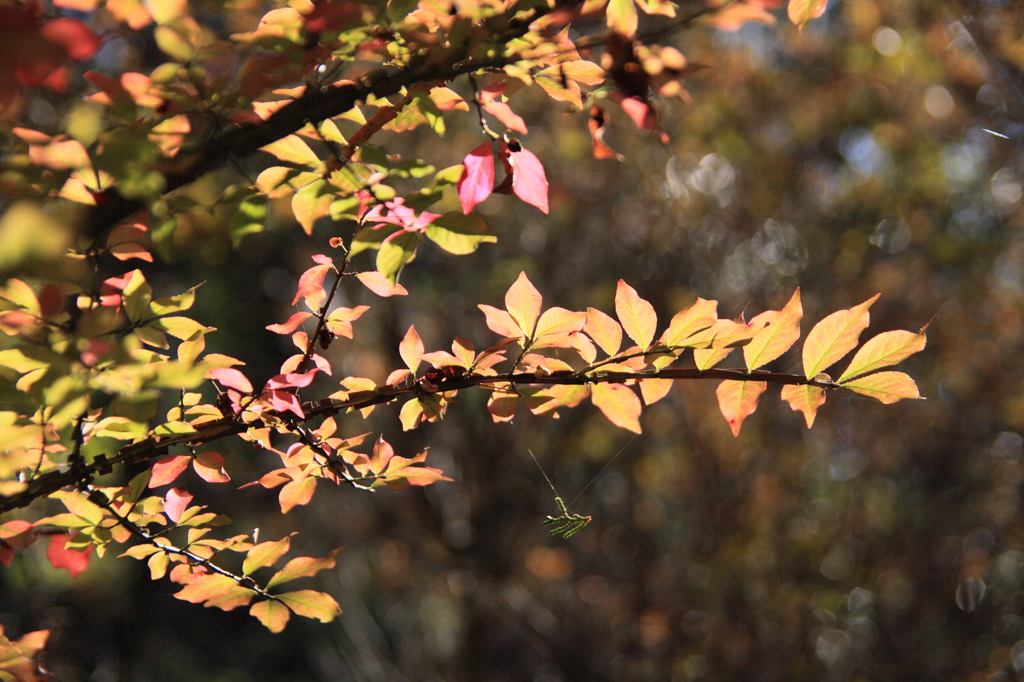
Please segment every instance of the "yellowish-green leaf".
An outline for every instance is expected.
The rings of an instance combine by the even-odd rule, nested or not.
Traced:
[[[916,333],[900,330],[891,331],[880,334],[870,339],[858,350],[846,371],[837,379],[840,383],[875,370],[896,364],[913,354],[923,350],[926,344],[926,336],[923,329]]]
[[[324,623],[331,622],[340,614],[341,610],[337,603],[330,595],[312,590],[303,590],[277,595],[277,599],[285,604],[298,615],[318,620]]]
[[[286,566],[275,574],[266,585],[267,589],[286,582],[305,577],[310,577],[322,570],[336,567],[336,556],[343,548],[339,547],[331,551],[328,556],[320,559],[308,557],[298,557],[289,561]]]
[[[253,605],[250,610],[250,614],[255,617],[266,627],[273,633],[279,633],[285,628],[290,618],[290,612],[287,607],[280,603],[272,600],[266,600]]]
[[[766,324],[743,348],[744,357],[748,370],[753,370],[770,362],[785,353],[800,338],[800,322],[803,314],[799,288],[798,287],[787,304],[781,311],[767,311],[751,319],[751,325]]]
[[[620,35],[627,38],[631,38],[635,35],[638,24],[638,16],[636,7],[633,0],[610,0],[606,10],[607,24],[611,30]]]
[[[274,563],[290,549],[290,538],[294,533],[277,541],[264,542],[254,546],[248,550],[246,557],[243,563],[243,575],[249,575],[260,568],[272,565]]]
[[[820,321],[809,333],[803,347],[803,365],[806,377],[811,378],[824,371],[856,347],[861,333],[868,325],[870,321],[868,310],[880,295],[876,294],[874,297],[852,308],[835,312]]]
[[[857,378],[843,383],[842,386],[856,392],[876,399],[885,404],[891,404],[903,399],[919,399],[920,395],[916,383],[905,373],[893,371],[885,371]]]
[[[717,301],[707,300],[698,297],[696,302],[684,310],[676,314],[672,319],[667,330],[662,334],[661,341],[664,345],[671,347],[686,345],[685,341],[696,334],[712,327],[717,321]]]
[[[443,214],[426,227],[426,237],[436,243],[447,252],[457,255],[464,255],[474,252],[481,243],[496,242],[497,238],[489,233],[487,225],[481,217],[475,213],[464,216],[460,210]]]
[[[317,156],[301,137],[293,134],[281,139],[261,148],[261,150],[274,156],[283,162],[311,168],[318,166],[320,161]]]

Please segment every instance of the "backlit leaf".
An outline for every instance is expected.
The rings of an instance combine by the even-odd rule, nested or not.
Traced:
[[[787,385],[782,388],[781,396],[790,406],[792,410],[802,412],[808,429],[812,426],[818,409],[826,400],[825,390],[819,387],[804,385]]]
[[[186,455],[164,458],[152,466],[152,476],[147,487],[154,488],[172,483],[187,467],[192,458]]]
[[[300,480],[294,480],[285,485],[281,490],[279,496],[279,500],[282,513],[287,513],[296,506],[308,504],[312,497],[315,491],[317,479],[312,477],[307,477]]]
[[[622,327],[615,319],[601,311],[594,308],[588,308],[587,319],[584,331],[604,352],[610,356],[615,355],[621,347],[622,333]]]
[[[193,463],[194,469],[199,476],[208,482],[215,483],[227,482],[231,480],[224,468],[224,461],[223,456],[216,452],[212,451],[207,451],[197,454]]]
[[[554,307],[545,311],[539,318],[535,332],[537,338],[547,335],[567,334],[582,331],[586,325],[587,313],[575,312],[558,307]]]
[[[636,433],[641,433],[639,419],[642,409],[640,400],[632,390],[621,384],[600,383],[592,387],[592,401],[613,424]]]
[[[376,258],[376,267],[383,275],[393,282],[397,283],[397,279],[402,268],[405,264],[413,259],[417,248],[423,241],[423,233],[416,232],[399,231],[387,238],[381,245]]]
[[[407,295],[408,291],[402,285],[394,283],[383,274],[377,271],[360,272],[356,276],[359,281],[371,291],[381,297],[389,297],[397,295]]]
[[[289,561],[284,568],[279,571],[269,580],[265,588],[269,589],[280,584],[304,577],[310,577],[322,570],[336,567],[336,555],[344,548],[340,547],[331,551],[328,556],[318,559],[307,557],[298,557]]]
[[[181,518],[184,511],[194,497],[183,488],[172,488],[167,493],[164,499],[164,512],[172,522],[177,523]]]
[[[68,549],[65,545],[75,536],[68,536],[61,533],[50,537],[47,550],[47,558],[51,565],[56,569],[64,568],[71,574],[72,578],[76,578],[88,567],[91,553],[93,549],[91,545],[83,551]]]
[[[868,310],[880,295],[876,293],[874,297],[852,308],[835,312],[820,321],[808,334],[803,347],[803,365],[806,377],[811,378],[824,371],[857,346],[860,334],[868,325],[870,321]]]
[[[520,339],[525,336],[519,326],[509,313],[507,312],[485,304],[481,304],[477,306],[484,312],[488,328],[492,331],[508,339]]]
[[[414,326],[410,326],[405,336],[399,346],[399,353],[403,360],[412,372],[416,372],[424,354],[424,345],[419,335]]]
[[[298,615],[318,620],[324,623],[331,622],[340,614],[341,610],[337,603],[330,595],[312,590],[302,590],[278,595],[276,597]]]
[[[285,628],[290,618],[290,612],[288,608],[279,602],[271,600],[266,600],[253,605],[250,610],[250,614],[255,617],[266,627],[273,633],[279,633]]]
[[[458,193],[463,212],[468,215],[476,205],[489,197],[494,188],[495,170],[492,144],[490,139],[471,152],[463,161],[463,173],[457,184]]]
[[[497,241],[497,237],[489,233],[488,226],[481,217],[475,214],[463,215],[457,212],[450,212],[442,215],[426,227],[427,238],[434,242],[447,252],[457,255],[464,255],[474,252],[481,243]]]
[[[917,333],[899,330],[882,333],[870,339],[858,350],[846,371],[839,377],[838,382],[843,382],[883,367],[891,366],[924,349],[927,340],[923,329]]]
[[[626,334],[643,350],[649,348],[653,340],[657,325],[657,317],[653,307],[650,303],[639,297],[635,290],[622,280],[618,280],[615,301],[616,313]]]
[[[734,436],[738,436],[744,420],[756,410],[759,396],[767,389],[767,382],[725,380],[719,385],[716,391],[720,409],[730,427]]]
[[[225,367],[208,371],[206,377],[216,380],[224,386],[228,388],[232,388],[247,394],[252,392],[253,388],[250,382],[240,371],[230,367]],[[203,360],[205,363],[209,356]],[[309,315],[304,312],[303,315]]]
[[[635,35],[638,25],[638,16],[636,7],[633,0],[610,0],[606,10],[607,24],[612,31],[626,38],[631,38]]]
[[[641,395],[645,404],[649,406],[665,397],[670,391],[674,382],[670,379],[641,379],[639,383]]]
[[[510,160],[513,170],[513,191],[521,200],[538,208],[545,214],[549,214],[548,189],[548,184],[543,166],[537,157],[531,152],[525,149],[510,152]]]
[[[743,348],[744,357],[748,370],[753,370],[766,364],[782,355],[800,338],[800,323],[803,312],[798,287],[787,304],[781,311],[765,311],[750,321],[751,326],[763,323],[768,323]]]
[[[321,161],[308,145],[298,135],[290,135],[263,147],[259,150],[273,155],[283,162],[308,167],[315,167]]]
[[[661,337],[661,342],[670,347],[685,345],[686,340],[698,333],[710,328],[717,322],[717,301],[698,298],[696,302],[673,317],[668,327]]]
[[[903,399],[916,399],[921,397],[916,384],[906,373],[892,371],[885,371],[861,377],[842,383],[843,386],[856,392],[876,399],[885,404],[891,404]]]
[[[801,31],[806,23],[810,20],[819,17],[824,13],[827,4],[827,0],[790,0],[788,7],[788,15],[791,21],[799,27]]]
[[[249,575],[260,568],[272,565],[286,553],[290,547],[290,535],[279,540],[261,543],[254,546],[248,550],[246,557],[243,563],[243,575]]]
[[[525,272],[521,272],[515,283],[510,287],[505,296],[505,302],[508,313],[527,337],[533,337],[542,304],[542,299],[541,295],[526,276]]]

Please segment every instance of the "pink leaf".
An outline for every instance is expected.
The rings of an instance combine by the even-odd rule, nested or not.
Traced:
[[[300,277],[296,294],[291,305],[297,304],[300,299],[305,299],[306,303],[312,310],[316,310],[326,296],[322,286],[327,273],[334,267],[330,264],[319,264],[304,272]]]
[[[407,295],[408,291],[400,284],[393,284],[389,278],[378,271],[361,272],[356,275],[357,279],[372,292],[382,297],[389,297],[397,295]]]
[[[185,488],[172,488],[167,493],[164,499],[164,512],[172,522],[177,523],[193,497]]]
[[[472,211],[474,206],[489,197],[493,190],[495,173],[493,153],[491,142],[487,141],[467,155],[463,161],[464,169],[462,176],[458,182],[457,187],[463,213],[468,215]]]
[[[528,130],[523,119],[512,111],[509,105],[503,102],[493,101],[483,105],[483,109],[494,116],[509,129],[519,132],[523,134],[527,134]]]
[[[526,203],[536,206],[545,214],[549,214],[548,191],[548,184],[543,166],[533,153],[525,149],[510,152],[510,162],[513,168],[513,192]]]
[[[93,546],[89,546],[83,551],[68,549],[65,544],[75,536],[53,535],[48,542],[47,557],[52,566],[56,569],[64,568],[71,574],[72,578],[76,578],[88,567]]]
[[[314,368],[303,374],[292,373],[276,375],[267,381],[266,388],[271,390],[291,387],[300,388],[308,386],[313,380],[318,369]]]
[[[270,403],[273,408],[279,412],[291,411],[301,419],[305,418],[301,405],[297,398],[294,394],[280,390],[271,390],[265,392],[262,397]]]
[[[251,393],[253,388],[248,379],[238,370],[231,368],[222,368],[208,371],[207,378],[216,380],[224,386],[229,388],[233,388],[243,393]]]
[[[152,470],[152,476],[148,485],[149,488],[155,488],[171,483],[186,469],[191,458],[185,455],[167,458],[162,460],[153,465]]]

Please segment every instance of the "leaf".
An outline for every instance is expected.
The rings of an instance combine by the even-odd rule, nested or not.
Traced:
[[[701,370],[705,370],[714,366],[723,360],[731,353],[733,349],[728,347],[724,348],[718,348],[696,349],[694,352],[694,361],[697,368]]]
[[[450,212],[442,215],[426,227],[426,237],[436,243],[447,252],[457,255],[466,255],[474,252],[481,243],[489,242],[494,243],[498,238],[490,234],[486,222],[477,214],[465,215],[455,212]]]
[[[331,551],[328,556],[318,559],[307,557],[298,557],[291,560],[267,582],[266,589],[269,589],[277,585],[304,577],[310,577],[322,570],[334,568],[336,564],[336,556],[344,547],[340,547]]]
[[[759,396],[767,389],[767,382],[725,380],[719,385],[716,391],[720,409],[731,429],[734,436],[738,436],[744,419],[756,411]]]
[[[152,468],[153,473],[148,485],[149,488],[155,488],[172,483],[187,467],[191,460],[190,456],[185,455],[166,458],[154,464]]]
[[[893,371],[886,371],[873,374],[842,383],[841,385],[856,392],[876,399],[885,404],[891,404],[903,399],[920,399],[920,395],[916,383],[905,373]]]
[[[371,291],[381,297],[389,297],[397,295],[408,295],[407,289],[400,284],[394,283],[379,271],[368,271],[359,273],[356,276],[359,281]],[[430,229],[428,225],[428,234]]]
[[[549,214],[548,189],[548,184],[543,166],[533,153],[525,149],[510,152],[510,161],[513,171],[513,191],[521,200],[538,208],[545,214]]]
[[[244,575],[249,575],[260,568],[272,565],[290,549],[290,535],[279,540],[261,543],[254,546],[248,550],[242,569]]]
[[[558,307],[554,307],[544,311],[538,321],[535,332],[537,338],[556,335],[566,335],[582,331],[586,325],[587,313],[575,312]]]
[[[639,297],[635,290],[622,280],[618,280],[615,301],[616,313],[627,335],[643,350],[648,349],[653,340],[657,325],[657,317],[653,307],[650,303]]]
[[[671,379],[641,379],[639,383],[641,395],[645,404],[649,406],[665,397],[670,391],[674,383]]]
[[[290,612],[288,608],[279,602],[271,600],[266,600],[253,605],[250,610],[250,614],[255,617],[266,627],[273,633],[279,633],[285,628],[290,618]]]
[[[322,286],[327,273],[333,269],[333,265],[329,258],[326,262],[321,262],[317,265],[307,270],[300,276],[295,296],[291,304],[295,305],[304,298],[307,305],[311,310],[317,310],[326,296]]]
[[[539,317],[542,304],[542,296],[532,284],[524,272],[522,272],[506,293],[505,298],[506,308],[509,314],[523,332],[529,338],[533,337],[537,321]]]
[[[166,494],[164,501],[164,512],[173,523],[177,523],[181,518],[184,511],[194,497],[183,488],[172,488]]]
[[[399,346],[399,353],[403,360],[412,372],[416,372],[424,354],[424,345],[414,326],[410,326],[405,336]]]
[[[304,590],[277,595],[277,599],[285,604],[298,615],[318,620],[324,623],[331,622],[340,614],[341,610],[337,603],[330,595],[312,590]]]
[[[809,333],[803,346],[803,365],[806,377],[811,378],[824,371],[858,345],[859,334],[867,327],[870,321],[868,310],[880,295],[876,293],[874,297],[852,308],[835,312],[820,321]]]
[[[799,27],[801,31],[806,23],[810,20],[821,16],[825,11],[828,0],[790,0],[788,7],[788,15],[791,21]]]
[[[194,603],[203,603],[205,607],[216,607],[226,611],[248,604],[256,594],[252,591],[239,585],[233,578],[218,574],[200,575],[173,596],[177,598]]]
[[[207,482],[216,483],[227,482],[231,480],[224,468],[224,461],[223,456],[216,452],[212,451],[207,451],[197,454],[193,463],[193,467],[197,474]]]
[[[399,418],[404,431],[409,431],[415,428],[421,421],[423,414],[423,409],[421,401],[417,398],[413,398],[405,403],[401,408]]]
[[[908,357],[924,349],[927,340],[923,329],[916,333],[899,330],[882,333],[870,339],[858,350],[846,371],[839,378],[836,382],[840,383],[883,367],[894,365]]]
[[[602,383],[594,386],[592,390],[592,401],[613,424],[620,427],[639,434],[641,430],[639,419],[642,409],[640,401],[634,392],[622,384],[608,384]]]
[[[523,134],[527,134],[528,130],[523,119],[512,111],[511,107],[506,103],[498,101],[491,101],[482,105],[483,109],[495,117],[504,125],[509,129]],[[492,170],[493,168],[493,159],[492,161]]]
[[[511,421],[514,417],[520,402],[520,398],[519,393],[494,390],[488,400],[487,408],[495,423]]]
[[[489,197],[494,188],[495,170],[492,144],[489,140],[469,153],[463,161],[463,170],[462,175],[457,184],[458,193],[463,212],[468,215],[476,205]]]
[[[826,400],[825,390],[819,387],[806,385],[787,385],[782,388],[781,396],[790,406],[792,410],[802,412],[808,429],[812,427],[817,411]]]
[[[423,234],[419,232],[398,231],[386,239],[381,245],[376,258],[376,267],[383,275],[396,284],[398,276],[405,264],[413,259],[417,248],[423,240]]]
[[[743,349],[744,357],[748,370],[753,370],[766,364],[779,357],[789,349],[800,338],[800,323],[803,312],[798,287],[787,304],[781,311],[767,311],[753,318],[750,323],[753,326],[762,323],[768,324],[759,331]]]
[[[623,37],[627,38],[631,38],[635,35],[638,25],[638,16],[636,7],[633,0],[610,0],[607,7],[606,12],[607,24],[611,30]]]
[[[484,312],[487,326],[492,331],[501,336],[508,339],[518,340],[524,338],[524,334],[517,323],[508,312],[485,304],[479,304],[478,308]]]
[[[59,534],[50,537],[47,550],[47,558],[51,565],[56,569],[64,568],[75,578],[87,569],[93,547],[89,546],[83,551],[68,549],[66,545],[74,536]]]
[[[253,387],[247,378],[238,370],[228,367],[210,370],[207,374],[207,378],[216,380],[224,386],[228,388],[232,388],[246,394],[252,393]],[[208,360],[209,356],[205,356],[204,363]],[[304,316],[309,314],[302,313]]]
[[[294,480],[286,484],[281,490],[279,494],[279,501],[282,513],[286,514],[296,506],[308,504],[312,498],[316,487],[317,479],[312,477],[306,477],[299,480]]]
[[[276,157],[283,162],[306,167],[316,167],[320,162],[319,158],[299,136],[292,134],[259,149]]]
[[[712,327],[718,321],[717,312],[717,301],[707,300],[698,297],[696,302],[673,317],[668,327],[660,339],[663,344],[670,347],[683,346],[689,338]]]

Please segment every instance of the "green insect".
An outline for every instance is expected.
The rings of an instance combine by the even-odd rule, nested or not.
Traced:
[[[557,535],[561,534],[564,538],[568,539],[588,525],[591,521],[592,517],[569,513],[566,506],[561,497],[556,496],[555,501],[561,513],[558,517],[547,516],[543,523],[546,526],[553,526],[550,530],[550,535]]]

